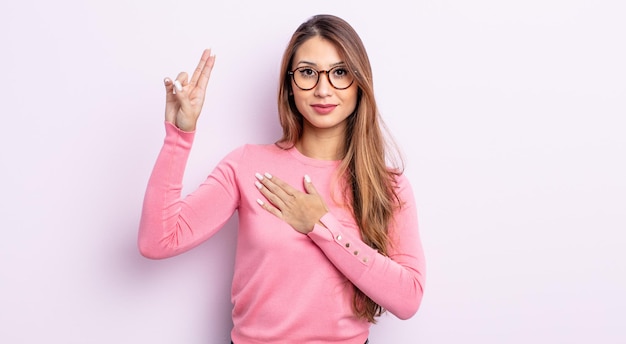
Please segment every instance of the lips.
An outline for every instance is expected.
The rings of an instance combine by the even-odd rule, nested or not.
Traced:
[[[310,106],[314,109],[314,111],[320,114],[327,114],[331,112],[335,109],[337,105],[329,104],[315,104]]]

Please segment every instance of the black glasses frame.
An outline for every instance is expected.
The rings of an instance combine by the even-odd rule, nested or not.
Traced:
[[[288,72],[295,84],[300,90],[307,91],[313,89],[319,84],[320,76],[322,73],[326,74],[327,79],[332,87],[338,90],[344,90],[350,87],[354,82],[354,76],[352,80],[348,86],[340,88],[335,86],[331,80],[330,76],[330,72],[336,69],[341,68],[345,69],[345,66],[336,66],[328,70],[317,70],[313,68],[307,66],[303,66]],[[298,84],[295,79],[295,72],[302,69],[311,69],[317,73],[317,79],[315,83],[312,87],[308,88],[304,88],[299,85]]]

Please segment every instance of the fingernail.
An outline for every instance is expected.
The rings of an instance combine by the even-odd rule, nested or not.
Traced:
[[[259,180],[263,180],[263,176],[259,173],[255,173],[255,177]]]
[[[263,206],[265,203],[260,199],[258,199],[256,200],[259,205]]]
[[[270,173],[266,172],[265,171],[265,175],[264,173],[265,177],[267,177],[269,179],[273,178],[272,177],[272,175]]]
[[[177,91],[182,91],[182,87],[181,83],[177,80],[176,79],[173,83],[176,90]]]
[[[311,183],[311,178],[307,175],[305,175],[304,178],[307,183]]]
[[[260,182],[256,181],[255,180],[255,185],[258,189],[262,189],[263,186]]]

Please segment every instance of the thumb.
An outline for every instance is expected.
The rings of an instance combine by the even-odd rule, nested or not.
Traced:
[[[307,193],[310,194],[314,195],[318,195],[318,193],[316,189],[313,184],[309,175],[305,175],[304,178],[304,187]]]
[[[172,94],[174,97],[180,104],[184,112],[188,111],[190,101],[189,100],[189,96],[188,91],[186,87],[188,84],[188,76],[186,72],[181,72],[172,82]]]

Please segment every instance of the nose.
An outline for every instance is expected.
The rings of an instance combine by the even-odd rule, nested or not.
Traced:
[[[325,97],[331,95],[333,87],[330,82],[330,78],[329,73],[328,71],[320,71],[318,83],[315,88],[315,95],[321,97]],[[324,73],[326,77],[324,77],[320,74]]]

